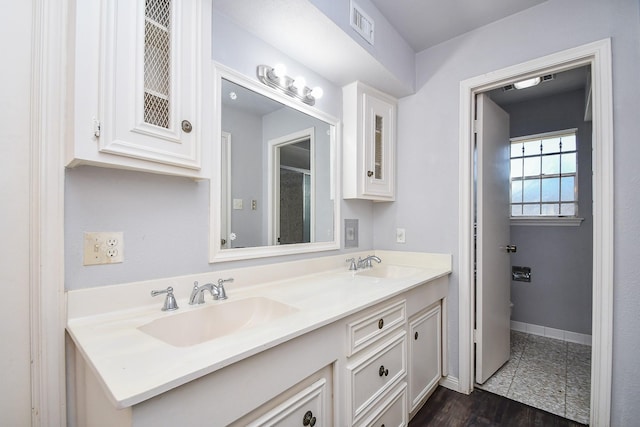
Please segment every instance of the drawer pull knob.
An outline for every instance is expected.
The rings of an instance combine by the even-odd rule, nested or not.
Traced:
[[[316,417],[314,417],[312,412],[311,411],[307,411],[304,416],[303,419],[303,426],[307,426],[314,427],[316,423]]]
[[[417,340],[419,335],[417,331],[416,331],[414,335],[414,339]]]
[[[374,171],[367,171],[367,175],[368,177],[372,177],[374,173],[372,172]]]
[[[384,321],[381,317],[381,319],[379,319],[378,324],[378,328],[381,329],[382,329],[384,325]]]
[[[384,376],[388,376],[389,371],[387,370],[389,369],[385,369],[384,365],[381,365],[379,369],[379,375],[380,377]]]

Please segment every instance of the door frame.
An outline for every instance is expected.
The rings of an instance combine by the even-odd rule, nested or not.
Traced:
[[[465,80],[460,83],[459,200],[459,366],[458,391],[469,394],[474,388],[474,356],[473,333],[475,312],[474,308],[475,292],[474,288],[473,201],[475,196],[473,188],[473,127],[475,95],[515,81],[541,74],[555,73],[586,65],[591,65],[593,124],[593,272],[592,349],[590,425],[597,426],[609,425],[610,419],[612,362],[614,257],[613,205],[613,124],[611,42],[609,38],[542,57]]]

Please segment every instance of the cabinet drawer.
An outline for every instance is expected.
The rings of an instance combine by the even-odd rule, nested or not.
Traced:
[[[399,387],[392,391],[392,393],[381,402],[371,415],[370,415],[357,424],[356,427],[374,426],[377,427],[398,427],[407,426],[408,422],[407,417],[407,383],[402,383]]]
[[[326,411],[327,403],[326,401],[328,393],[327,388],[327,381],[323,378],[296,394],[257,419],[247,424],[250,427],[276,426],[287,427],[294,427],[302,426],[306,417],[309,421],[306,425],[315,427],[330,426],[332,421]]]
[[[350,356],[362,349],[381,337],[386,335],[392,331],[396,326],[404,324],[406,320],[406,305],[404,300],[392,304],[381,308],[370,314],[360,318],[348,324],[348,338],[349,342],[347,356]]]
[[[406,333],[404,329],[381,345],[374,348],[358,359],[351,362],[347,367],[347,378],[349,415],[354,422],[363,415],[377,399],[389,390],[392,386],[405,378],[406,374]]]

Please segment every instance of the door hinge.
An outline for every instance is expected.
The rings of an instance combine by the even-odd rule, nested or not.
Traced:
[[[473,332],[473,342],[475,343],[479,342],[477,340],[477,329],[474,329]]]
[[[479,127],[480,125],[478,120],[476,119],[474,120],[473,121],[473,126],[472,124],[473,129],[473,133],[478,133],[479,131]]]
[[[93,126],[94,136],[96,137],[100,137],[101,124],[99,120],[95,118],[93,120]]]

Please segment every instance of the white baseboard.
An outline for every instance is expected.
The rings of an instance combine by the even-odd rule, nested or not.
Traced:
[[[448,376],[441,378],[441,379],[438,384],[453,391],[460,392],[459,387],[459,379],[450,375],[446,375]]]
[[[564,341],[586,345],[591,345],[592,341],[591,335],[584,334],[547,327],[515,321],[511,321],[511,329],[517,331],[557,339]]]

